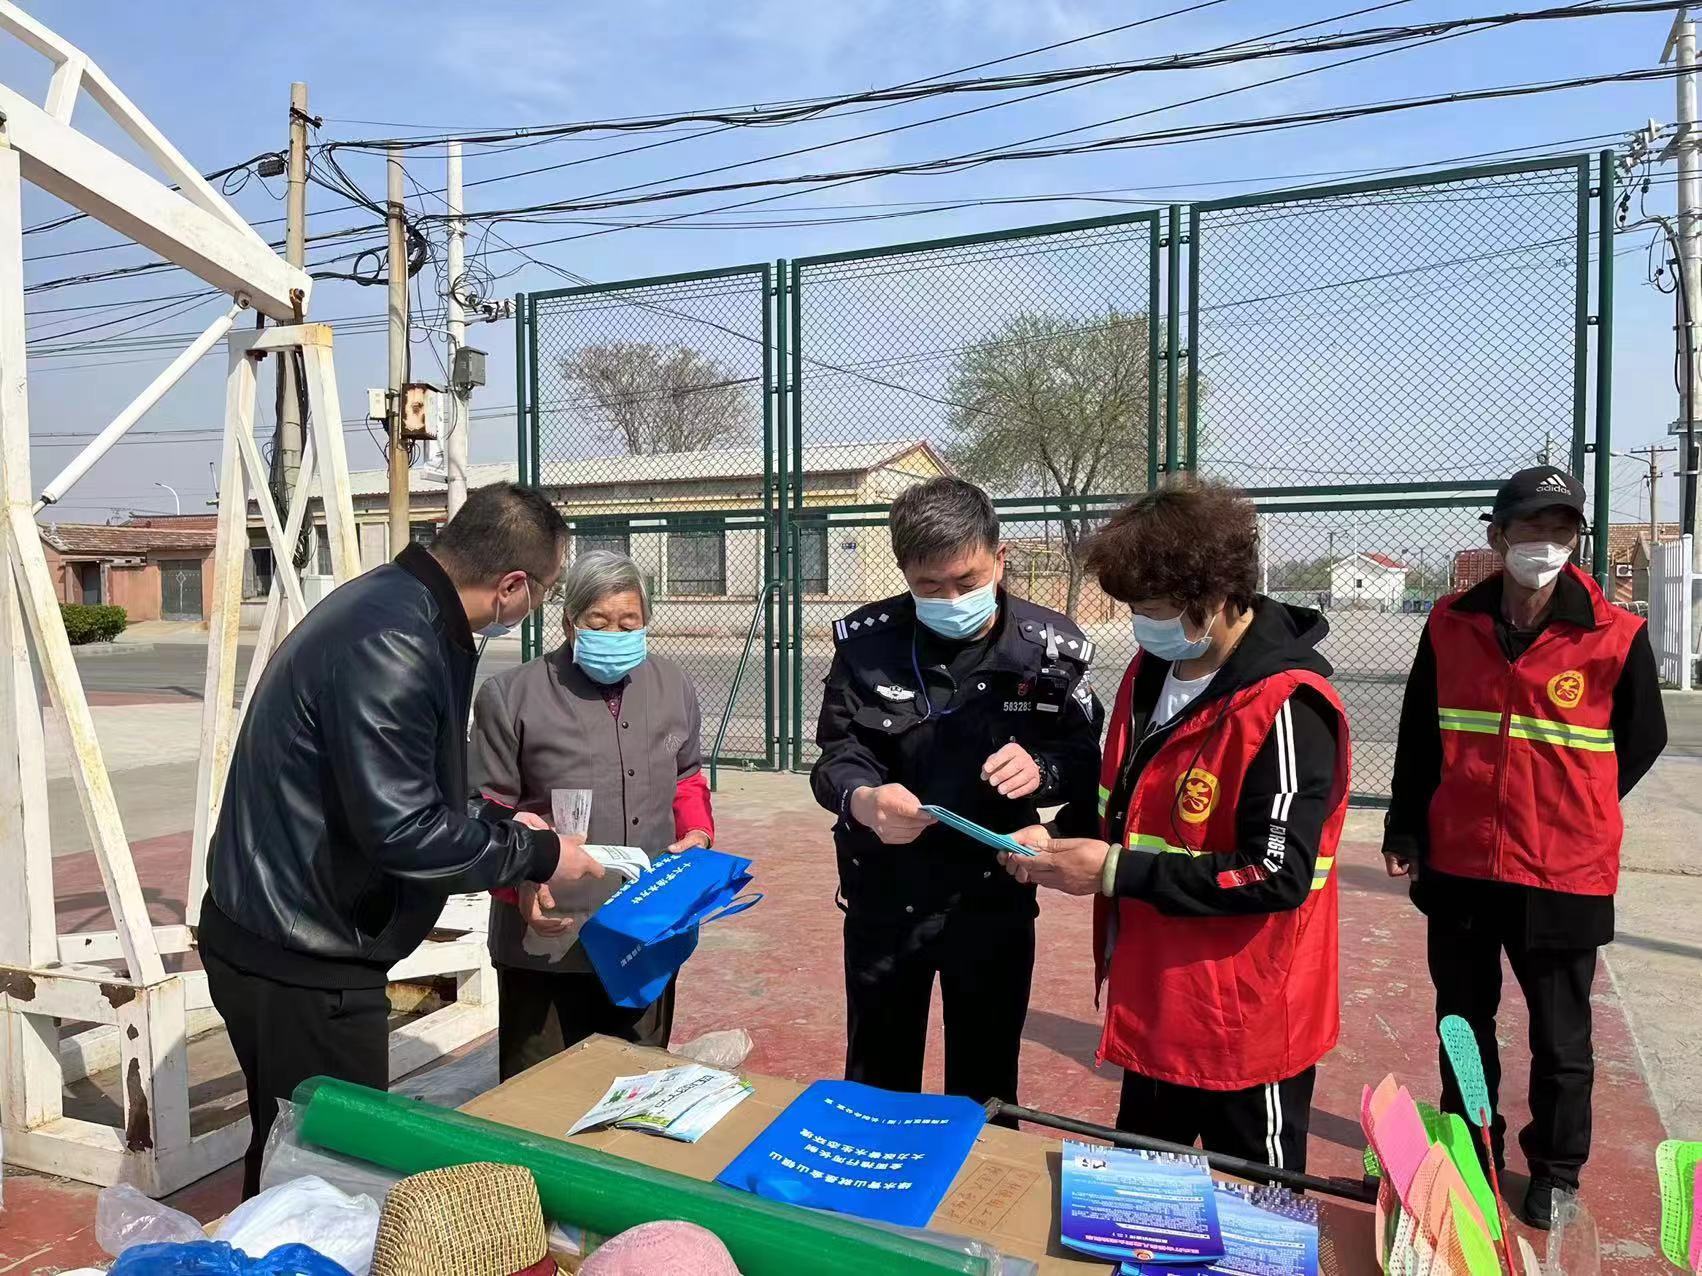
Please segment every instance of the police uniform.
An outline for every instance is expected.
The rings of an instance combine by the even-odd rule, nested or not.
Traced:
[[[835,833],[844,928],[848,1019],[847,1078],[896,1091],[920,1091],[932,989],[936,974],[941,982],[945,1033],[945,1091],[974,1099],[1016,1101],[1019,1051],[1034,961],[1035,889],[1018,883],[997,864],[995,851],[937,823],[909,844],[887,846],[850,816],[850,794],[859,787],[901,783],[926,804],[940,805],[997,832],[1011,832],[1039,821],[1038,807],[1062,806],[1059,823],[1068,836],[1095,832],[1097,771],[1103,711],[1087,680],[1094,644],[1066,617],[1000,591],[995,627],[982,639],[950,643],[919,624],[909,594],[868,605],[835,623],[835,658],[828,676],[817,734],[821,755],[811,774],[816,800],[838,816]],[[1023,799],[1004,798],[980,776],[984,761],[1009,742],[1020,744],[1039,765],[1041,788]]]

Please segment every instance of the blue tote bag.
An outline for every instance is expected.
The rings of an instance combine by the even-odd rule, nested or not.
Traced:
[[[746,911],[762,898],[761,894],[742,895],[751,881],[750,860],[710,849],[696,849],[660,858],[652,869],[621,889],[581,925],[580,944],[613,1003],[623,1007],[641,1010],[654,1002],[697,947],[700,926]]]

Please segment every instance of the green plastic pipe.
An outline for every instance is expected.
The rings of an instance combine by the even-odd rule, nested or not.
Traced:
[[[679,1220],[701,1225],[721,1237],[744,1276],[792,1276],[805,1271],[826,1276],[922,1276],[937,1273],[958,1276],[991,1276],[990,1260],[873,1227],[844,1216],[809,1211],[405,1097],[319,1076],[301,1083],[293,1097],[301,1114],[300,1137],[302,1142],[408,1174],[482,1161],[520,1165],[534,1174],[545,1216],[607,1237],[654,1220]]]

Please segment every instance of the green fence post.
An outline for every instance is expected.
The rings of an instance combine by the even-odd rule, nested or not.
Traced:
[[[790,645],[791,626],[788,605],[791,593],[786,579],[790,545],[788,421],[791,415],[788,394],[788,297],[790,286],[787,261],[780,259],[775,263],[775,343],[771,353],[775,379],[775,437],[777,478],[775,512],[775,578],[783,582],[774,603],[777,620],[774,687],[776,716],[773,720],[777,769],[786,770],[790,761],[789,740],[790,736],[789,677],[793,656]]]
[[[530,475],[530,457],[536,450],[536,440],[531,435],[531,424],[528,418],[528,394],[529,382],[527,302],[526,293],[516,293],[514,301],[515,326],[517,463],[516,478],[522,482]],[[523,661],[531,659],[537,652],[541,636],[539,632],[540,619],[530,614],[521,629]]]
[[[1599,223],[1598,260],[1598,303],[1596,349],[1595,493],[1594,497],[1595,531],[1592,540],[1593,575],[1604,589],[1608,588],[1609,547],[1607,529],[1611,521],[1611,403],[1613,347],[1613,308],[1615,223],[1614,202],[1614,151],[1605,148],[1599,155],[1598,215]]]
[[[1187,469],[1193,471],[1198,469],[1198,433],[1200,394],[1199,382],[1200,284],[1200,218],[1198,209],[1190,206],[1188,242],[1188,323],[1186,392],[1187,402],[1185,444]]]
[[[1573,444],[1571,452],[1571,471],[1581,480],[1583,475],[1588,429],[1587,415],[1589,298],[1590,290],[1589,268],[1590,236],[1590,177],[1588,156],[1580,156],[1577,161],[1577,183],[1574,356],[1573,399]]]
[[[1167,264],[1167,338],[1165,424],[1165,473],[1169,482],[1174,482],[1182,467],[1180,461],[1179,416],[1180,351],[1178,337],[1178,316],[1180,308],[1180,261],[1181,207],[1172,204],[1168,209]]]
[[[762,566],[758,583],[758,594],[763,617],[764,669],[764,766],[772,771],[777,765],[777,749],[775,681],[775,618],[773,593],[770,587],[778,578],[775,569],[778,511],[776,477],[777,450],[775,436],[777,384],[775,374],[773,314],[777,290],[773,268],[765,264],[763,271],[762,356],[763,364],[763,448],[764,452]]]
[[[794,515],[801,515],[804,504],[806,473],[802,416],[803,373],[801,322],[801,272],[794,262],[791,266],[789,322],[791,395],[790,414],[792,473],[792,500]],[[794,540],[789,541],[789,585],[792,595],[793,629],[793,663],[791,672],[793,728],[792,764],[795,769],[801,764],[803,752],[803,670],[806,641],[804,604],[802,594],[801,560]]]
[[[1159,327],[1161,319],[1160,281],[1160,234],[1158,221],[1155,216],[1149,224],[1148,283],[1147,423],[1147,476],[1146,489],[1152,492],[1158,485],[1159,461]]]

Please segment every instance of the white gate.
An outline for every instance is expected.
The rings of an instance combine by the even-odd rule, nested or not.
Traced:
[[[1692,569],[1692,536],[1686,535],[1677,539],[1658,543],[1652,547],[1649,577],[1649,635],[1663,682],[1683,690],[1691,690],[1694,655],[1693,635],[1691,631],[1691,603],[1695,578]]]

